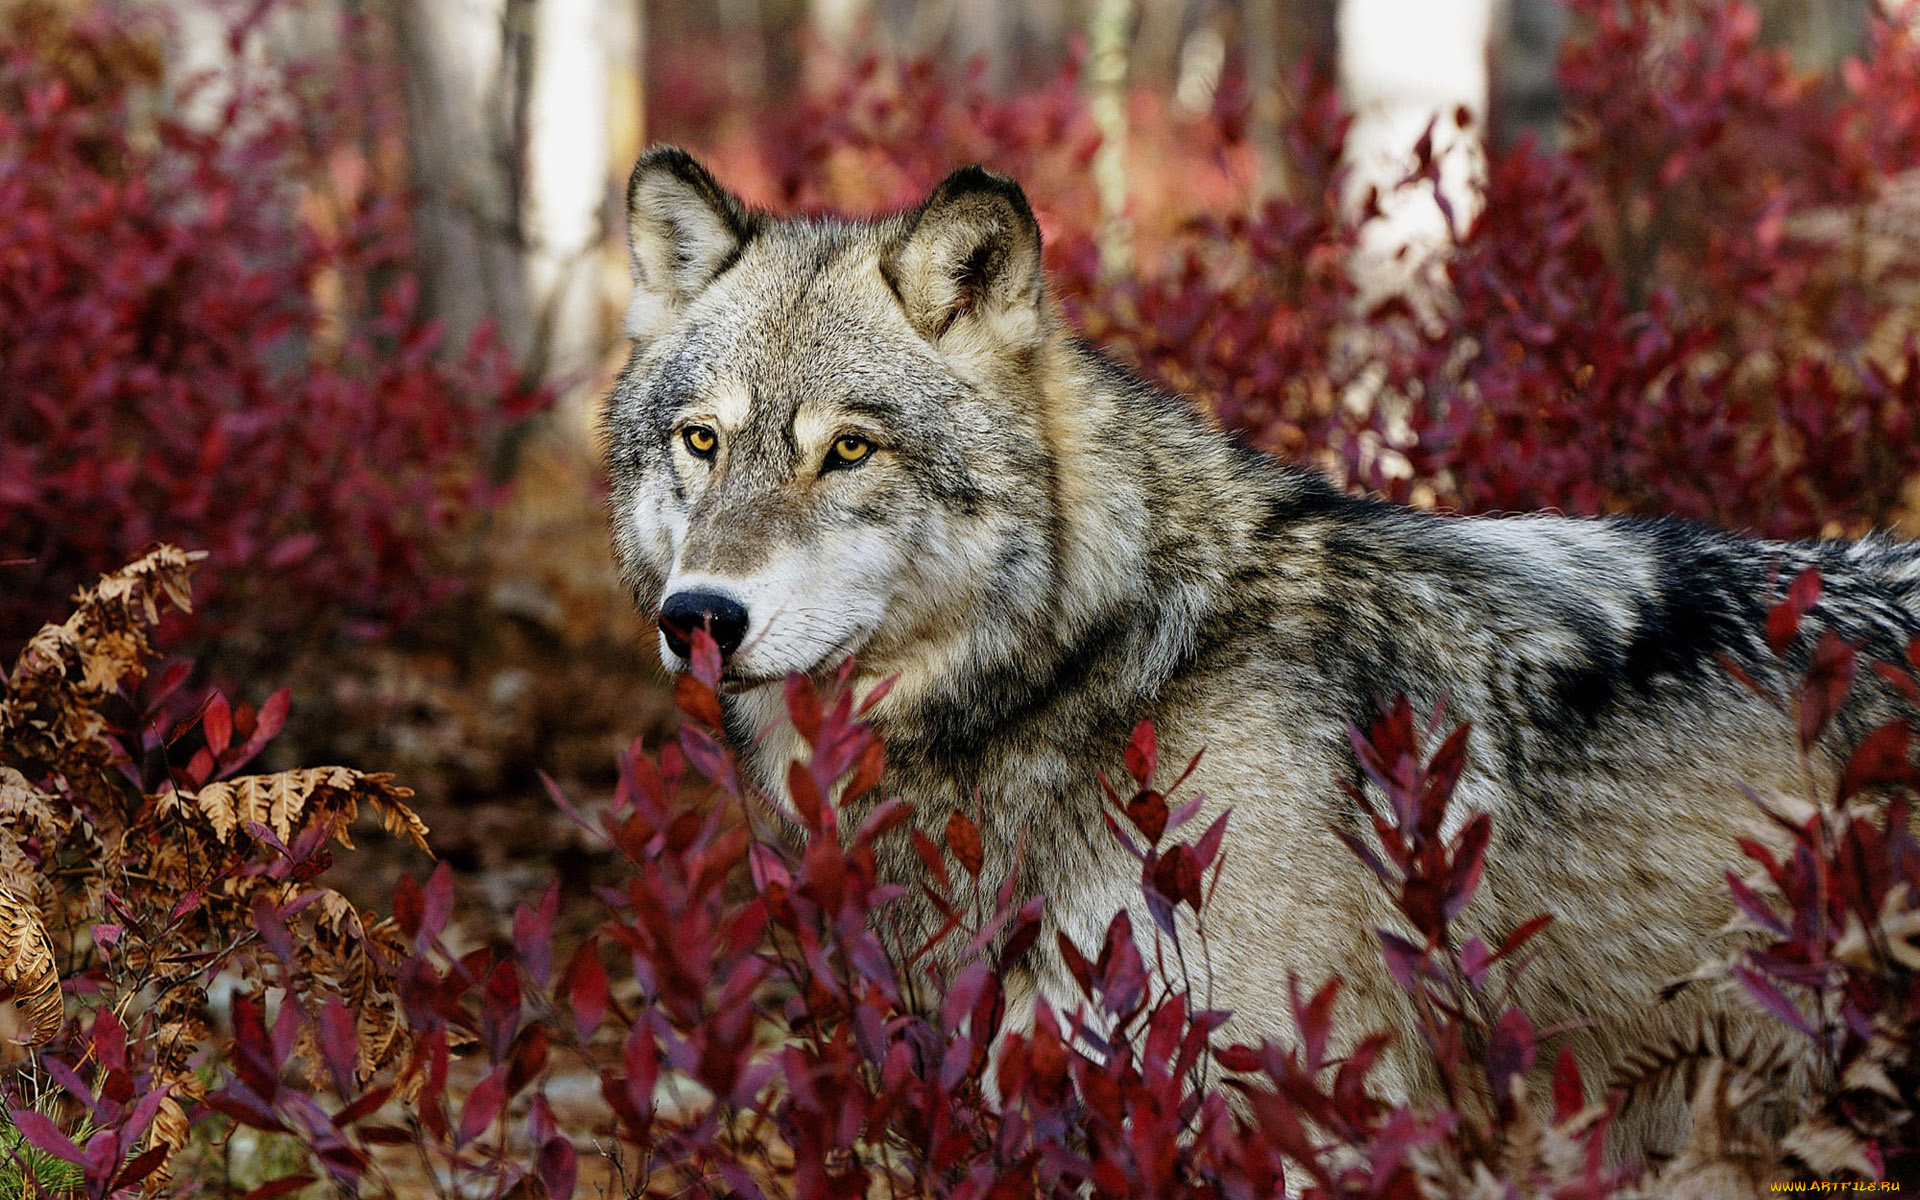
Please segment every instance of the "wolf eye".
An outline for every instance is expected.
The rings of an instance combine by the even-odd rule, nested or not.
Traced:
[[[836,439],[830,449],[822,472],[851,467],[866,459],[874,448],[872,443],[863,437],[848,435]]]
[[[697,425],[691,425],[682,430],[682,439],[690,453],[701,459],[712,459],[717,446],[717,436],[712,429]]]

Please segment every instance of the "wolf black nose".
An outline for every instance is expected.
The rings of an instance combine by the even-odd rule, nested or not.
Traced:
[[[670,595],[663,604],[658,622],[670,648],[683,659],[690,656],[692,631],[705,627],[714,640],[723,657],[730,657],[743,640],[749,621],[747,610],[736,601],[721,593],[706,591],[685,591]]]

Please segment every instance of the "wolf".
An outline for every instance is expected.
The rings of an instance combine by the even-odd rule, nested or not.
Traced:
[[[1362,782],[1348,733],[1401,694],[1474,728],[1455,807],[1492,813],[1494,838],[1467,931],[1497,936],[1547,912],[1541,965],[1521,974],[1516,999],[1572,1046],[1589,1078],[1605,1076],[1630,1048],[1684,1036],[1706,1019],[1739,1019],[1736,1000],[1705,986],[1660,997],[1712,953],[1732,915],[1723,874],[1740,866],[1734,839],[1756,816],[1743,784],[1766,794],[1805,794],[1793,729],[1723,666],[1779,688],[1805,658],[1776,663],[1763,636],[1769,590],[1816,566],[1826,591],[1807,623],[1891,659],[1920,631],[1920,547],[1889,541],[1761,542],[1670,520],[1436,516],[1345,493],[1312,472],[1256,452],[1076,338],[1047,290],[1039,226],[1019,185],[976,166],[954,172],[914,210],[870,219],[778,217],[745,205],[684,151],[658,147],[639,160],[628,184],[632,349],[605,408],[613,544],[627,584],[659,626],[663,662],[684,671],[693,629],[707,628],[723,653],[727,732],[762,787],[777,797],[800,744],[785,719],[781,681],[791,671],[824,677],[849,662],[859,692],[894,681],[872,712],[888,753],[881,793],[908,798],[931,833],[954,809],[976,814],[989,863],[1023,861],[1021,887],[1045,896],[1050,927],[1015,970],[1009,989],[1071,1010],[1078,997],[1050,929],[1093,948],[1118,910],[1140,904],[1138,866],[1103,826],[1100,769],[1115,770],[1138,721],[1153,720],[1166,762],[1204,752],[1190,786],[1233,817],[1210,917],[1212,987],[1237,1040],[1293,1037],[1288,982],[1344,977],[1341,1025],[1419,1040],[1369,931],[1395,923],[1385,895],[1335,836],[1365,823],[1341,782]],[[1894,709],[1895,699],[1864,684],[1820,752],[1819,769]],[[1436,1087],[1412,1054],[1387,1063],[1389,1090],[1417,1098]],[[1631,1155],[1677,1134],[1673,1106],[1627,1133]],[[904,846],[891,870],[916,869]]]

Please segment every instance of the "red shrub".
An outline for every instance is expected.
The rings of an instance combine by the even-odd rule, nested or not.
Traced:
[[[231,630],[244,614],[251,643],[241,653],[285,653],[286,643],[342,627],[361,632],[389,627],[443,594],[454,584],[431,560],[432,539],[466,519],[491,497],[477,465],[488,436],[537,400],[484,341],[448,358],[438,352],[438,332],[415,317],[405,213],[367,163],[393,132],[344,77],[324,88],[259,80],[238,72],[217,81],[233,93],[223,104],[189,88],[189,96],[156,93],[124,72],[75,72],[75,60],[116,62],[154,33],[109,15],[0,24],[0,358],[7,401],[0,405],[0,571],[12,599],[0,616],[0,649],[31,633],[32,621],[80,584],[160,538],[210,550],[222,565],[198,628]],[[207,121],[187,120],[178,109],[192,95],[212,111]]]
[[[1783,537],[1853,532],[1894,519],[1920,463],[1920,361],[1902,315],[1920,278],[1920,256],[1880,264],[1864,233],[1908,163],[1915,122],[1914,33],[1889,22],[1876,26],[1873,58],[1847,66],[1848,89],[1796,72],[1783,52],[1757,44],[1757,17],[1745,5],[1676,0],[1621,6],[1583,2],[1593,33],[1568,47],[1562,73],[1575,136],[1569,152],[1548,155],[1525,144],[1493,161],[1484,211],[1460,237],[1446,264],[1454,301],[1444,320],[1415,334],[1413,321],[1396,323],[1403,339],[1384,363],[1395,389],[1411,399],[1406,429],[1394,430],[1392,406],[1372,418],[1377,435],[1405,451],[1413,479],[1365,478],[1402,497],[1424,485],[1440,503],[1469,510],[1672,513]]]

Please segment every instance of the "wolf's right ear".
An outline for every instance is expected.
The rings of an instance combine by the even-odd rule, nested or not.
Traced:
[[[970,346],[998,352],[1035,346],[1044,335],[1045,292],[1040,230],[1023,190],[1012,180],[972,165],[949,174],[922,206],[907,217],[898,241],[883,255],[881,267],[911,321],[930,341],[964,353]]]
[[[706,169],[684,151],[674,147],[656,147],[642,156],[631,174],[627,191],[627,220],[630,269],[635,286],[626,321],[626,333],[636,340],[644,340],[735,260],[757,229],[760,217],[720,185]]]

